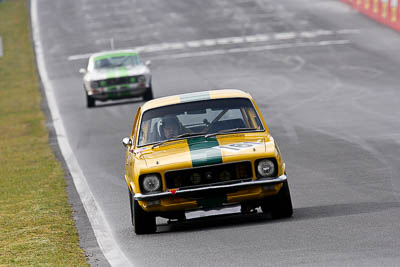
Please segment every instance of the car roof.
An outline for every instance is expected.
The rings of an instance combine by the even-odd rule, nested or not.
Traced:
[[[184,94],[176,95],[169,96],[155,99],[147,102],[141,107],[141,111],[143,112],[147,110],[159,107],[176,104],[183,103],[193,102],[212,99],[231,98],[246,98],[252,100],[252,97],[247,93],[243,91],[235,89],[218,89],[220,90],[215,90],[196,92]]]
[[[95,53],[90,56],[90,60],[94,60],[92,59],[99,57],[112,55],[117,54],[138,54],[138,51],[137,51],[133,49],[123,49],[121,50],[114,50],[106,51]]]

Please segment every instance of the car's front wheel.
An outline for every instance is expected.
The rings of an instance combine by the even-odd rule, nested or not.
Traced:
[[[282,187],[277,195],[269,197],[265,199],[261,206],[262,211],[265,213],[270,213],[272,217],[272,218],[277,219],[291,217],[293,213],[293,210],[291,198],[289,187],[287,181],[284,181]]]
[[[95,99],[87,94],[86,93],[87,103],[87,107],[90,108],[95,106]]]
[[[132,225],[134,226],[135,233],[139,235],[142,234],[148,234],[155,233],[156,231],[156,220],[155,216],[152,216],[142,209],[137,200],[134,199],[133,194],[129,191],[130,206],[131,214]]]

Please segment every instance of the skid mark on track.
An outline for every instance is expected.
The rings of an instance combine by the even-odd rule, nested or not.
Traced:
[[[282,113],[287,114],[295,112],[296,110],[305,106],[313,103],[320,100],[327,99],[334,94],[339,88],[343,86],[343,82],[335,75],[328,70],[323,67],[314,64],[308,63],[307,65],[311,68],[315,69],[316,73],[326,76],[330,77],[332,79],[331,86],[325,90],[324,90],[319,93],[315,94],[308,98],[301,101],[299,101],[295,104],[288,107],[281,111],[277,112],[269,118],[270,121],[278,119],[278,118]]]
[[[383,75],[384,72],[381,70],[375,68],[362,66],[344,65],[345,66],[340,66],[339,69],[347,71],[350,71],[356,74],[362,75],[364,77],[371,79],[377,78],[382,75]]]
[[[283,62],[284,63],[288,65],[293,66],[294,64],[294,67],[289,71],[296,72],[297,72],[301,70],[306,64],[306,60],[302,57],[298,55],[294,56],[289,56],[284,59]]]

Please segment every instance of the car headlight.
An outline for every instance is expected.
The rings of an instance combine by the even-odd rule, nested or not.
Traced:
[[[270,177],[275,175],[276,171],[275,163],[272,160],[268,159],[261,159],[263,160],[259,160],[257,164],[257,171],[260,177]]]
[[[140,83],[144,83],[146,81],[146,77],[142,75],[143,76],[138,76],[138,82]]]
[[[142,180],[141,186],[142,184],[142,189],[146,192],[153,192],[160,191],[161,187],[161,180],[158,174],[150,174],[142,177],[141,182]]]

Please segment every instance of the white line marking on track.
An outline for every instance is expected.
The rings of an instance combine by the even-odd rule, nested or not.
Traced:
[[[316,32],[301,32],[299,35],[300,37],[305,38],[314,38],[318,35],[317,34]]]
[[[265,42],[273,39],[276,40],[292,40],[298,38],[315,38],[319,36],[328,36],[338,34],[360,34],[360,29],[343,29],[334,31],[328,30],[320,30],[322,29],[314,31],[308,31],[296,33],[297,32],[288,32],[264,34],[260,34],[245,36],[230,37],[213,39],[196,40],[185,42],[180,42],[156,44],[152,44],[133,48],[139,52],[148,53],[175,50],[182,50],[188,48],[192,48],[209,47],[235,44],[250,43]],[[93,53],[87,54],[69,56],[67,60],[76,60],[88,58]],[[97,43],[105,41],[104,39],[94,41]],[[107,43],[110,42],[108,38]]]
[[[90,57],[90,56],[95,53],[88,53],[86,54],[76,55],[68,57],[69,62],[70,61],[82,59],[86,59]]]
[[[289,32],[287,33],[276,33],[274,36],[275,39],[278,40],[287,40],[296,38],[297,34],[294,32]]]
[[[208,39],[210,40],[203,40],[203,45],[206,46],[215,46],[216,44],[216,40],[212,39]]]
[[[158,44],[150,46],[144,47],[142,49],[143,52],[155,52],[168,50],[170,48],[169,44],[164,43],[162,44]]]
[[[264,35],[260,34],[258,35],[246,36],[245,39],[245,41],[249,43],[256,42],[264,42],[269,40],[271,38],[267,35]]]
[[[231,38],[218,38],[217,40],[216,38],[217,45],[225,45],[230,43],[231,42]]]
[[[185,44],[181,43],[171,43],[170,45],[170,49],[173,50],[179,49],[183,49],[185,48]]]
[[[244,37],[236,37],[232,38],[232,43],[237,44],[242,43],[246,40],[245,39]]]
[[[334,32],[330,30],[320,30],[316,31],[316,34],[321,36],[332,35],[334,34]]]
[[[217,55],[221,55],[233,53],[256,52],[260,51],[273,50],[292,48],[301,47],[319,47],[333,45],[342,45],[352,43],[348,40],[335,40],[331,41],[309,42],[289,43],[251,47],[225,49],[211,50],[207,51],[191,52],[176,54],[165,55],[152,57],[150,58],[154,60],[177,59],[180,59],[194,57],[210,56]]]
[[[203,46],[202,45],[201,41],[190,41],[185,44],[189,47],[195,48]]]
[[[358,29],[344,29],[340,30],[337,30],[336,33],[339,34],[359,34],[360,32],[360,30]]]
[[[44,59],[43,47],[41,43],[40,36],[38,9],[38,0],[31,0],[31,15],[33,36],[36,52],[38,69],[44,88],[53,123],[56,133],[61,152],[64,158],[73,179],[74,183],[90,222],[99,246],[109,263],[113,266],[133,266],[122,251],[112,235],[110,227],[104,216],[103,212],[98,205],[96,199],[88,187],[87,180],[82,171],[70,145],[67,137],[62,118],[57,105],[53,85],[48,75]]]

